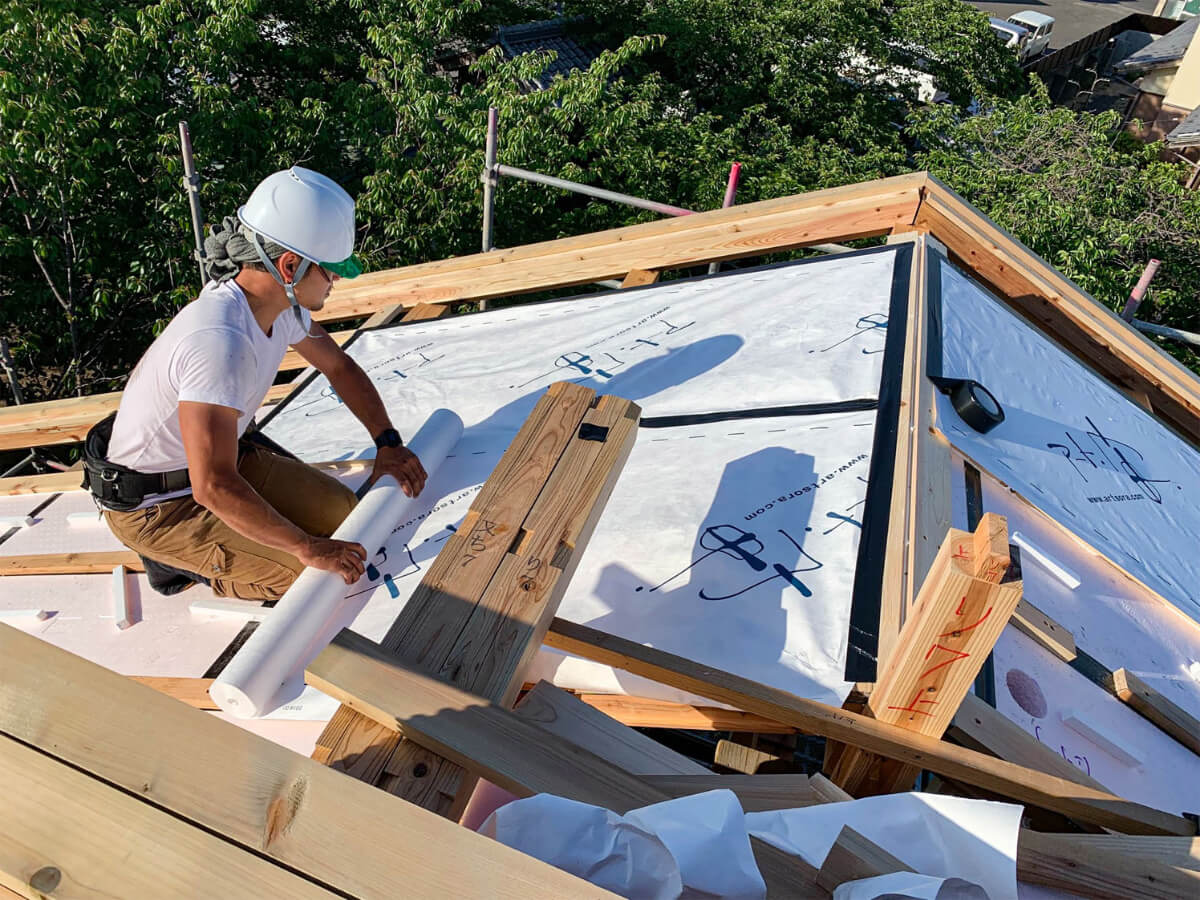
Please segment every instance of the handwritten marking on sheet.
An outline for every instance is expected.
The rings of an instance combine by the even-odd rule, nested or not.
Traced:
[[[1173,483],[1168,479],[1149,479],[1143,473],[1142,468],[1145,464],[1145,457],[1136,447],[1108,436],[1088,417],[1084,418],[1090,428],[1078,436],[1070,430],[1064,431],[1064,443],[1047,442],[1046,447],[1061,454],[1084,483],[1089,483],[1088,473],[1106,470],[1128,478],[1135,490],[1124,493],[1111,493],[1086,497],[1089,503],[1104,503],[1149,500],[1157,504],[1163,503],[1163,495],[1157,485]]]

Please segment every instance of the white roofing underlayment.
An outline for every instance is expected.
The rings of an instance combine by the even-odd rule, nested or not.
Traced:
[[[644,426],[559,610],[559,615],[811,698],[839,704],[851,686],[843,679],[852,591],[880,386],[891,300],[909,281],[895,272],[898,250],[887,248],[362,333],[346,349],[372,375],[401,433],[409,436],[440,406],[456,411],[467,427],[452,456],[428,483],[419,508],[374,556],[367,576],[350,590],[346,622],[369,638],[381,639],[546,386],[566,378],[640,403]],[[1007,514],[1010,528],[1037,552],[1021,554],[1026,598],[1072,630],[1080,646],[1111,670],[1124,666],[1193,715],[1200,716],[1200,686],[1187,672],[1200,655],[1195,547],[1200,546],[1200,464],[1194,452],[1125,397],[1108,387],[947,263],[940,265],[944,375],[975,377],[1001,401],[1008,419],[985,436],[970,430],[943,404],[938,419],[953,444],[983,470],[984,509]],[[1009,627],[995,649],[995,700],[1000,711],[1120,795],[1175,813],[1200,809],[1200,760],[1049,652]],[[119,632],[112,621],[111,576],[25,576],[0,580],[0,610],[41,608],[55,613],[45,620],[15,619],[9,623],[124,674],[202,676],[244,627],[238,615],[191,612],[188,604],[208,594],[203,586],[166,599],[131,575],[136,625]],[[371,441],[319,376],[268,417],[264,432],[309,462],[369,456]],[[69,523],[66,515],[93,509],[87,495],[0,497],[0,515],[35,514],[36,522],[0,543],[0,555],[120,549],[103,526]],[[569,688],[686,700],[678,691],[544,649],[533,674]],[[337,704],[310,689],[268,718],[237,723],[307,754]],[[966,525],[963,479],[952,480],[957,527]],[[813,406],[746,418],[747,411]]]

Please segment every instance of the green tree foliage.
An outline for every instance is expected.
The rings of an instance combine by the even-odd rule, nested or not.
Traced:
[[[1118,311],[1150,258],[1165,261],[1138,316],[1158,320],[1185,330],[1200,331],[1200,192],[1185,188],[1181,179],[1187,168],[1162,160],[1160,145],[1144,145],[1117,129],[1117,114],[1090,115],[1052,106],[1041,89],[1014,101],[997,104],[987,114],[959,121],[942,110],[927,110],[913,128],[925,137],[927,148],[919,155],[918,165],[933,172],[1108,307]],[[1193,368],[1199,360],[1186,345],[1164,340],[1163,346]]]
[[[1012,170],[1011,147],[1039,142],[1043,121],[1058,121],[1040,108],[1007,105],[1025,86],[1016,65],[993,38],[983,18],[960,0],[685,0],[602,0],[577,6],[579,38],[604,49],[594,64],[535,92],[527,86],[553,59],[546,52],[508,61],[492,44],[496,26],[545,19],[554,5],[530,0],[124,0],[33,0],[0,8],[0,333],[12,340],[27,395],[43,398],[115,388],[156,332],[199,289],[175,126],[181,118],[190,122],[209,220],[231,214],[259,179],[279,168],[298,163],[330,174],[358,197],[361,252],[377,269],[478,250],[486,108],[500,109],[502,159],[507,163],[699,209],[719,205],[730,162],[744,164],[743,201],[932,167],[1108,301],[1151,247],[1148,228],[1115,225],[1131,206],[1105,205],[1103,178],[1086,177],[1088,204],[1065,204],[1078,227],[1039,233],[1040,192],[1054,191],[1037,171]],[[626,224],[652,215],[506,179],[498,197],[497,241],[504,246]],[[1155,162],[1153,151],[1106,146],[1108,122],[1081,117],[1081,169],[1097,160],[1169,195],[1175,168]],[[949,101],[930,115],[919,97],[931,78]],[[980,99],[996,109],[985,120],[968,118]],[[1006,125],[1010,138],[993,139],[986,121]],[[1184,306],[1189,286],[1166,281]]]

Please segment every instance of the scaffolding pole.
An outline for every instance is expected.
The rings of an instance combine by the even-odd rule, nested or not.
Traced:
[[[199,270],[201,287],[206,280],[204,264],[206,257],[203,244],[203,220],[199,194],[201,180],[195,168],[189,129],[186,121],[179,121],[180,144],[184,170],[183,183],[188,196],[195,244],[195,256]]]
[[[722,208],[727,208],[732,206],[736,202],[736,198],[740,177],[741,164],[738,162],[734,162],[731,167],[727,182],[726,190],[723,201]],[[720,269],[721,264],[717,261],[709,264],[708,274],[716,274]]]

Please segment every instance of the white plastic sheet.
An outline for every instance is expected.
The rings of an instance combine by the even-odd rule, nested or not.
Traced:
[[[846,824],[920,873],[943,878],[959,877],[982,886],[991,900],[1016,900],[1016,849],[1022,806],[923,793],[908,793],[865,798],[854,801],[787,810],[753,813],[745,815],[750,833],[802,858],[819,868]]]
[[[1200,456],[1160,423],[1004,307],[945,260],[940,265],[944,327],[944,375],[979,380],[1005,408],[1005,422],[983,435],[963,424],[944,395],[939,400],[939,420],[954,446],[1195,620],[1200,620],[1200,553]]]
[[[757,869],[749,839],[752,834],[820,869],[843,827],[848,825],[904,862],[917,873],[859,881],[840,889],[837,896],[852,900],[889,896],[959,900],[1016,900],[1015,856],[1022,806],[935,795],[901,794],[789,810],[744,814],[735,795],[724,789],[658,803],[620,816],[603,809],[546,794],[515,801],[495,811],[479,829],[482,833],[626,896],[659,898],[700,897],[752,900],[764,896],[766,888]]]
[[[980,886],[959,878],[941,878],[913,873],[894,873],[846,883],[834,889],[833,900],[907,900],[989,900],[988,895]]]
[[[368,637],[381,638],[549,382],[566,378],[640,403],[646,418],[874,398],[878,395],[886,321],[892,292],[895,249],[587,297],[363,334],[348,350],[371,372],[402,432],[436,404],[460,411],[466,426],[459,448],[427,489],[437,506],[401,525],[384,547],[370,599],[352,627]],[[843,676],[850,600],[876,413],[867,412],[743,419],[642,430],[559,610],[559,615],[812,698],[840,704],[849,688]],[[311,460],[359,455],[349,436],[360,432],[319,378],[267,424],[267,434]],[[604,667],[545,651],[535,673],[562,686],[685,699],[683,694]],[[304,717],[331,713],[308,691],[276,714]]]
[[[501,310],[362,334],[345,349],[371,376],[401,434],[411,434],[432,408],[452,408],[464,419],[467,441],[489,436],[505,447],[549,384],[567,379],[640,403],[647,418],[877,397],[896,250],[886,250],[664,284],[644,289]],[[358,455],[367,445],[348,436],[362,435],[361,427],[322,378],[315,379],[263,428],[266,433],[309,462]]]
[[[739,802],[731,791],[717,790],[647,806],[620,816],[604,809],[545,794],[510,803],[494,812],[484,823],[479,832],[626,897],[672,900],[681,896],[757,900],[767,891],[754,859]]]

